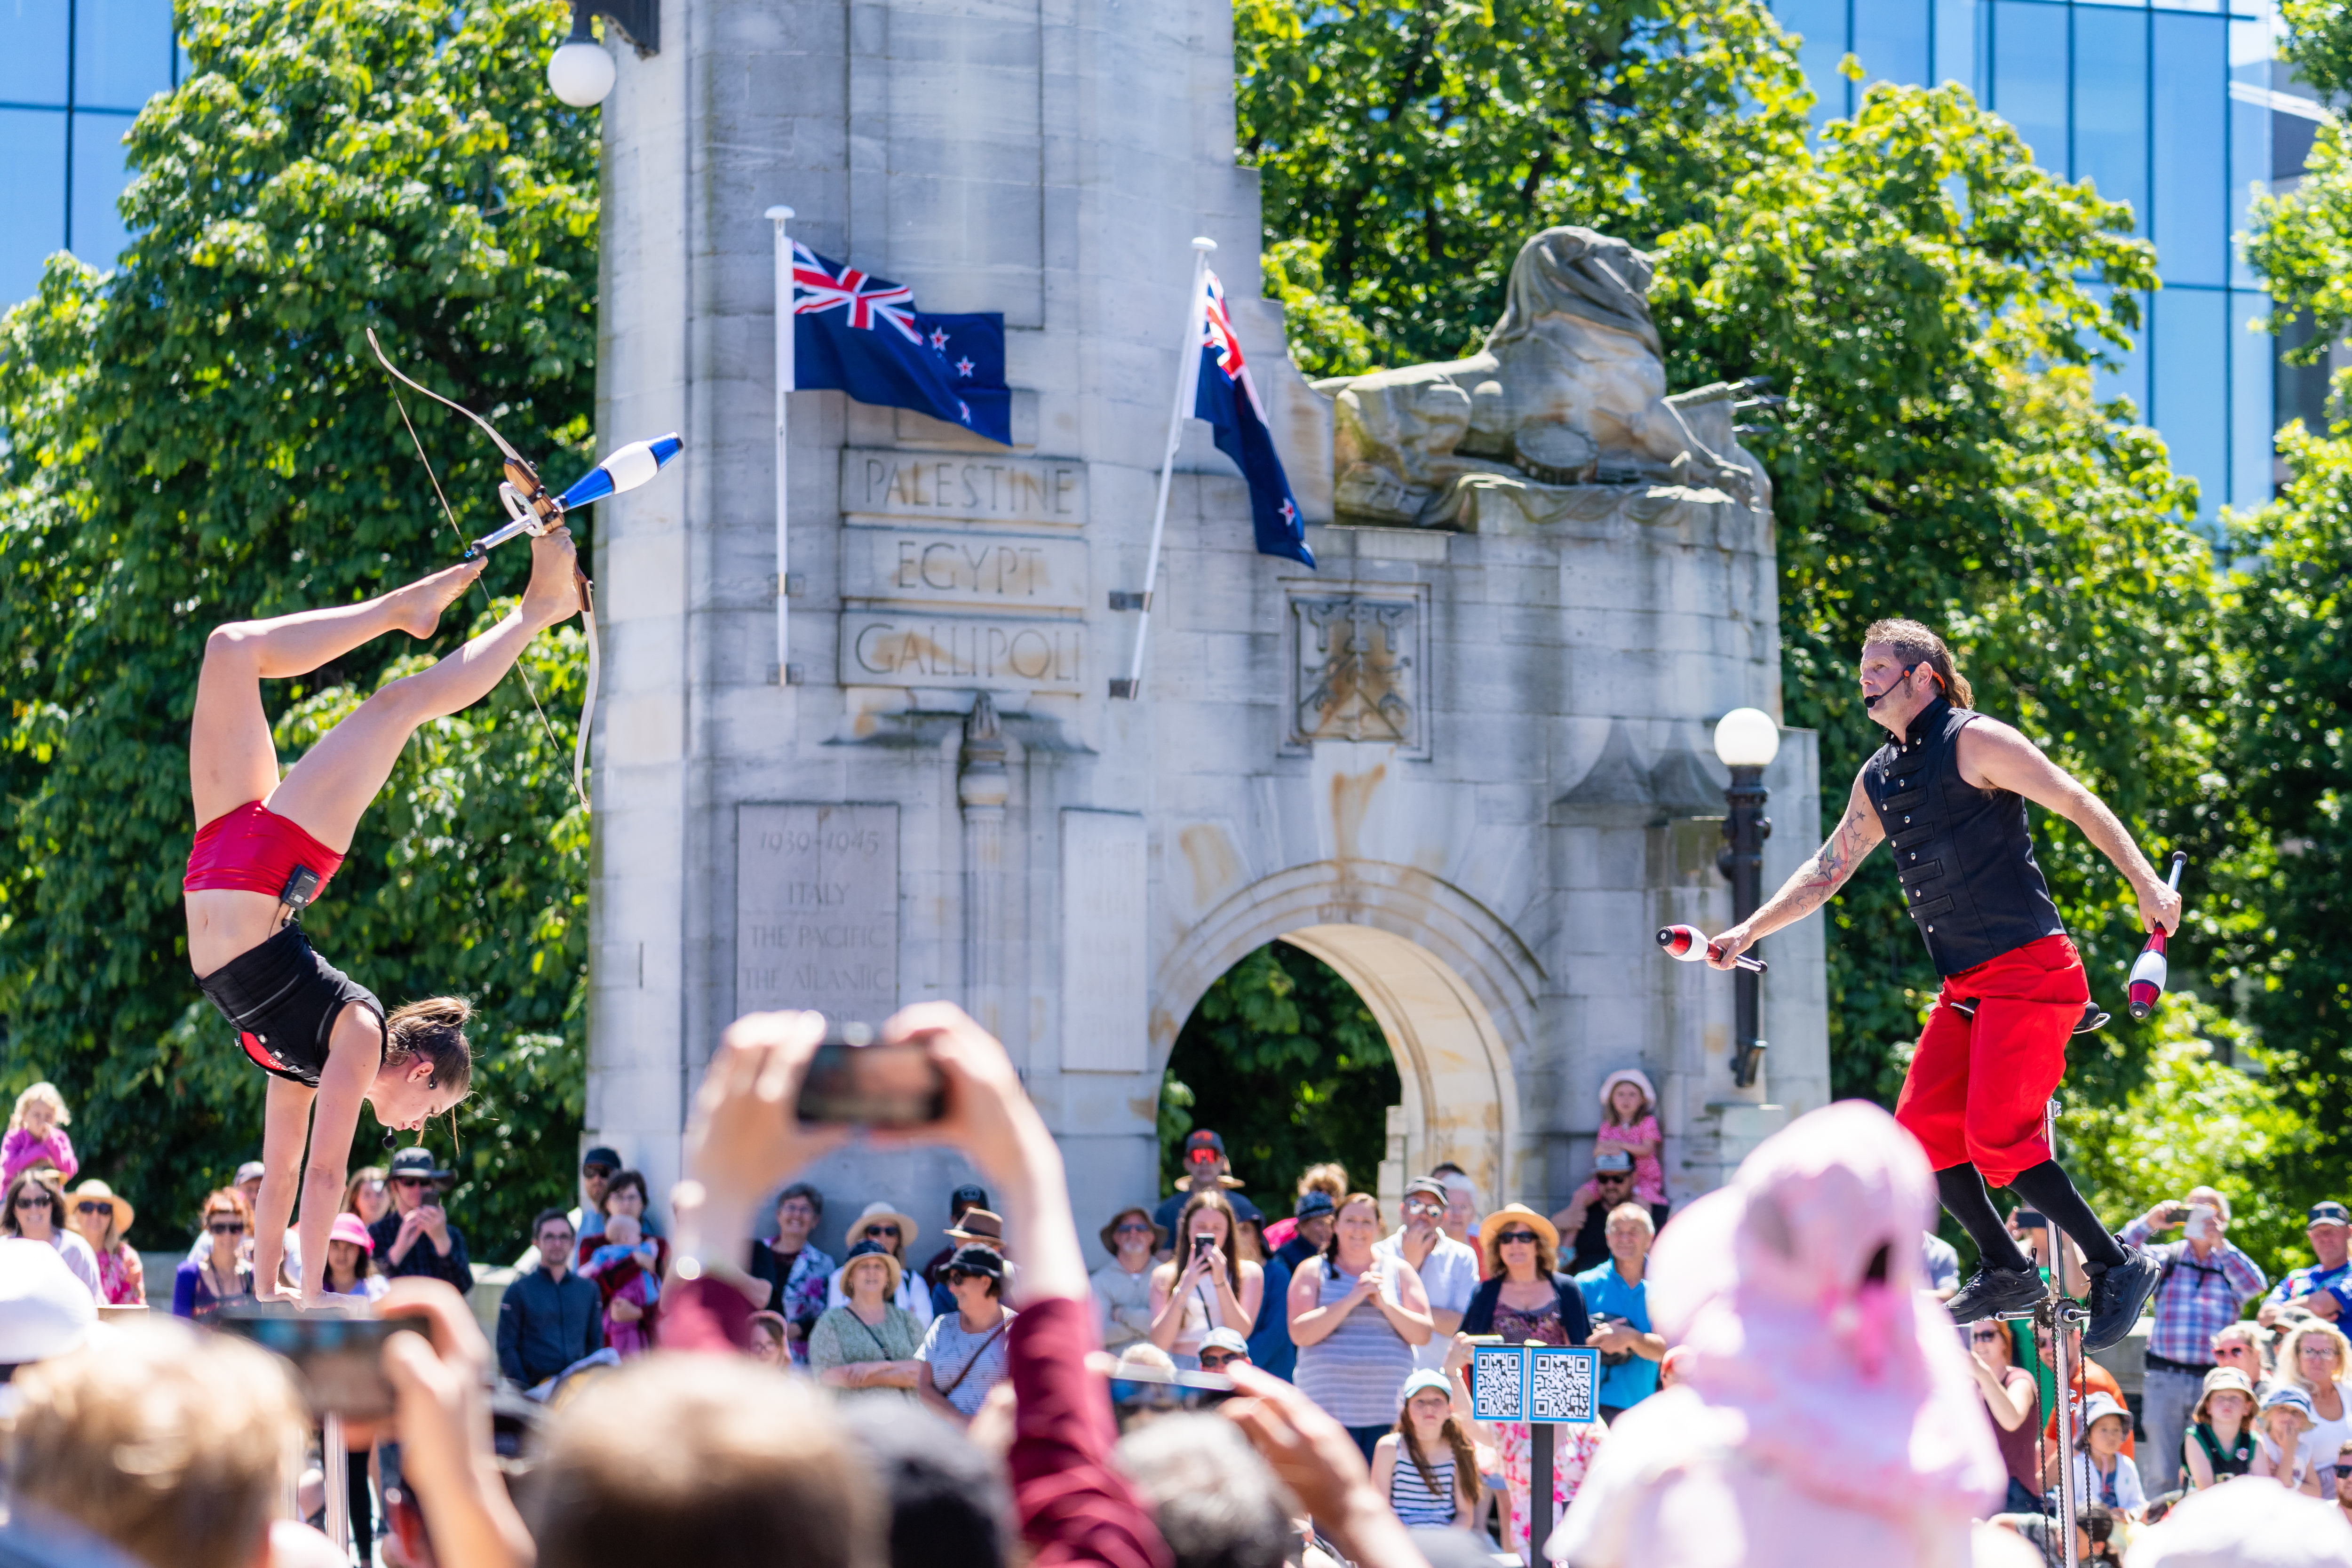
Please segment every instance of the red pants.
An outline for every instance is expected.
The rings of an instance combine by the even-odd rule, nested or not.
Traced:
[[[1895,1111],[1896,1120],[1919,1141],[1935,1170],[1971,1163],[1991,1187],[2003,1187],[2017,1174],[2052,1158],[2043,1121],[2046,1103],[2064,1075],[2066,1045],[2090,998],[2086,978],[2074,943],[2062,932],[2039,939],[1946,979],[1906,1078]],[[1948,1005],[1973,997],[1979,999],[1973,1020]]]

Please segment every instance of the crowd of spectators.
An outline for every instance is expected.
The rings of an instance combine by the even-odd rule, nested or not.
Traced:
[[[1175,1190],[1127,1204],[1100,1223],[1097,1260],[1083,1253],[1057,1152],[996,1045],[951,1007],[908,1014],[951,1086],[946,1121],[874,1142],[946,1142],[982,1176],[950,1192],[935,1249],[918,1215],[881,1199],[829,1229],[825,1194],[801,1176],[843,1133],[800,1126],[778,1109],[813,1045],[798,1015],[763,1016],[731,1029],[697,1102],[686,1174],[658,1219],[646,1177],[604,1146],[583,1156],[580,1205],[540,1212],[486,1336],[462,1300],[478,1273],[445,1201],[454,1175],[422,1147],[353,1174],[329,1237],[328,1290],[415,1324],[385,1351],[399,1416],[316,1465],[349,1463],[356,1548],[383,1517],[383,1561],[464,1568],[677,1558],[929,1568],[942,1552],[1130,1568],[1448,1568],[1458,1542],[1532,1562],[1584,1491],[1658,1445],[1656,1422],[1612,1461],[1612,1432],[1707,1363],[1651,1294],[1654,1248],[1678,1224],[1653,1092],[1638,1070],[1610,1075],[1589,1176],[1556,1213],[1512,1201],[1483,1212],[1472,1175],[1450,1163],[1405,1179],[1386,1204],[1329,1162],[1301,1171],[1278,1220],[1249,1200],[1216,1131],[1190,1133]],[[2051,1516],[2063,1478],[2080,1504],[2082,1560],[2111,1560],[2191,1495],[2258,1481],[2321,1502],[2352,1552],[2352,1346],[2335,1324],[2352,1300],[2352,1215],[2333,1202],[2309,1211],[2312,1263],[2273,1285],[2230,1237],[2227,1197],[2199,1186],[2125,1226],[2162,1268],[2135,1394],[2076,1351],[2063,1391],[2046,1324],[1948,1321],[1958,1257],[1925,1234],[1900,1277],[1955,1337],[1954,1385],[1979,1409],[2000,1487],[1976,1512],[2058,1559]],[[223,1430],[318,1434],[278,1364],[223,1335],[73,1323],[63,1298],[127,1309],[145,1298],[131,1204],[79,1171],[62,1098],[37,1084],[11,1118],[0,1262],[0,1346],[25,1372],[7,1389],[10,1517],[69,1553],[95,1537],[145,1563],[345,1562],[334,1544],[278,1519],[290,1478],[277,1458],[197,1454],[185,1413],[236,1383]],[[1536,1428],[1475,1417],[1468,1372],[1475,1342],[1591,1348],[1599,1420],[1551,1429],[1551,1518],[1533,1518]],[[172,1315],[202,1325],[254,1299],[252,1166],[204,1199],[198,1234],[172,1277]],[[94,1508],[80,1495],[105,1454],[143,1442],[180,1456],[130,1509]],[[2079,1289],[2079,1258],[2036,1214],[2011,1219],[2042,1270]],[[1108,1382],[1181,1393],[1116,1414]],[[10,1324],[47,1290],[53,1324],[26,1339]],[[1197,1373],[1232,1380],[1224,1405],[1183,1380]],[[144,1407],[126,1393],[131,1373],[164,1390]],[[2061,1449],[2058,1400],[2073,1408],[2072,1446]]]

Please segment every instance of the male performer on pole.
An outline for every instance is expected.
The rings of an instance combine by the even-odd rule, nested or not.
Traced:
[[[2044,1134],[2044,1105],[2064,1075],[2066,1045],[2090,998],[2086,978],[2034,858],[2022,796],[2073,822],[2131,881],[2147,927],[2176,930],[2182,905],[2105,805],[2012,727],[1969,710],[1973,695],[1939,636],[1913,620],[1880,620],[1866,632],[1859,674],[1866,710],[1894,738],[1862,767],[1843,816],[1825,844],[1751,918],[1714,939],[1713,963],[1727,970],[1735,954],[1823,905],[1880,841],[1892,845],[1908,910],[1944,982],[1900,1093],[1895,1118],[1920,1142],[1935,1169],[1941,1200],[1978,1244],[1981,1266],[1948,1305],[1961,1323],[2033,1305],[2046,1289],[1994,1210],[1986,1185],[2007,1186],[2053,1220],[2084,1252],[2091,1285],[2084,1348],[2098,1351],[2127,1334],[2159,1275],[2153,1259],[2106,1232],[2056,1162]]]

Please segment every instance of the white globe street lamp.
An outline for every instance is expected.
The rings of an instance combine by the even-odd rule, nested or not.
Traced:
[[[1762,768],[1769,766],[1777,755],[1780,742],[1780,730],[1769,715],[1754,707],[1741,707],[1729,710],[1717,722],[1713,742],[1717,757],[1729,768]]]
[[[658,49],[659,0],[573,0],[572,25],[569,37],[551,55],[547,68],[550,89],[567,105],[583,109],[598,105],[609,95],[616,81],[617,69],[611,53],[595,40],[589,26],[593,16],[604,15],[627,37],[640,58],[652,57]]]

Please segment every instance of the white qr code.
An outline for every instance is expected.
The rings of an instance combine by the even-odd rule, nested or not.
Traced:
[[[1538,1349],[1529,1352],[1528,1420],[1567,1423],[1591,1422],[1596,1418],[1597,1355],[1591,1351]]]
[[[1523,1419],[1523,1355],[1517,1347],[1480,1348],[1474,1352],[1471,1372],[1474,1418],[1483,1421],[1512,1421]]]

